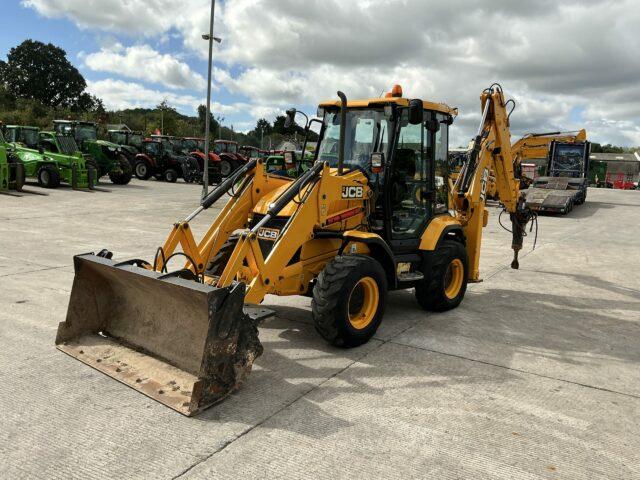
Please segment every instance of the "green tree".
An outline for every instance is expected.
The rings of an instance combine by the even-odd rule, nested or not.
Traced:
[[[7,57],[7,61],[0,66],[2,77],[7,87],[16,97],[36,100],[49,107],[76,107],[86,87],[86,82],[80,73],[68,60],[64,50],[51,44],[45,44],[39,41],[25,40],[22,44],[11,49]]]
[[[199,105],[197,109],[198,119],[198,124],[200,128],[200,133],[201,131],[203,136],[206,129],[206,105]],[[225,119],[222,117],[217,117],[221,120],[219,121],[215,118],[212,112],[209,112],[210,118],[210,134],[216,135],[219,131],[220,122]]]

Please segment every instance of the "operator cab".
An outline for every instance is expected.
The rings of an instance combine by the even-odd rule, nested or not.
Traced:
[[[23,145],[28,148],[35,149],[39,148],[39,128],[35,127],[21,126],[15,126],[11,125],[5,127],[5,135],[7,143],[18,143]]]
[[[78,144],[82,144],[85,141],[97,141],[97,124],[90,122],[60,120],[56,120],[54,123],[54,129],[57,134],[72,136]]]
[[[396,86],[385,98],[348,102],[346,117],[343,166],[345,170],[360,170],[366,175],[374,194],[374,210],[370,218],[372,230],[385,238],[395,251],[414,248],[430,220],[436,215],[447,212],[447,193],[444,178],[448,169],[448,128],[458,111],[442,104],[403,98],[401,88]],[[337,168],[340,144],[341,111],[339,102],[326,102],[321,104],[318,114],[323,120],[317,152],[317,159]]]

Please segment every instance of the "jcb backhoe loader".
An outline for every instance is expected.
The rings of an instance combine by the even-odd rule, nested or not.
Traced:
[[[502,201],[511,215],[515,269],[529,215],[514,177],[508,120],[502,88],[495,84],[482,93],[482,122],[457,182],[448,197],[453,209],[437,203],[435,163],[446,161],[448,130],[456,110],[446,105],[403,97],[398,85],[384,98],[350,101],[339,91],[340,100],[321,103],[318,113],[320,128],[315,164],[295,179],[266,174],[263,159],[252,159],[205,197],[200,207],[182,221],[176,223],[164,245],[157,250],[153,263],[138,259],[114,263],[110,251],[76,256],[74,281],[66,321],[59,325],[56,343],[60,350],[188,416],[223,399],[240,385],[263,350],[257,335],[257,322],[271,312],[258,306],[267,295],[312,295],[312,317],[319,334],[334,346],[351,347],[367,342],[375,333],[383,317],[388,290],[414,288],[417,301],[426,310],[445,311],[461,304],[468,281],[478,281],[482,230],[489,218],[485,205],[488,170],[493,164]],[[232,195],[199,243],[195,240],[189,222],[228,192]],[[168,262],[177,256],[185,260],[184,267],[168,273]]]

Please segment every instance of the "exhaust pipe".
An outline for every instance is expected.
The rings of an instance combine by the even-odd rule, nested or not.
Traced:
[[[134,389],[187,416],[191,416],[220,401],[239,388],[250,372],[254,361],[264,351],[258,338],[257,323],[274,313],[258,307],[244,309],[245,284],[239,283],[223,289],[139,267],[145,263],[138,260],[120,263],[91,254],[74,256],[75,275],[66,320],[59,325],[55,343],[58,349]]]
[[[341,107],[340,116],[341,120],[340,127],[339,150],[338,165],[338,175],[342,175],[343,173],[344,156],[346,133],[346,126],[347,104],[347,100],[346,96],[343,92],[339,91],[337,93],[341,101]]]

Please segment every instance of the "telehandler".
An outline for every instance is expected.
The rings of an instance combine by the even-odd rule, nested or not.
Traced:
[[[72,137],[54,132],[44,132],[36,127],[9,125],[4,128],[7,141],[11,143],[13,154],[23,165],[26,177],[31,178],[36,178],[39,186],[45,188],[58,188],[63,181],[76,189],[94,189],[95,173],[91,166],[87,165],[83,155]]]
[[[312,295],[312,316],[318,334],[335,346],[354,347],[370,340],[383,318],[388,290],[414,288],[417,302],[426,310],[442,312],[459,306],[468,283],[480,281],[479,262],[483,227],[487,225],[486,191],[489,168],[494,165],[500,197],[512,221],[514,258],[511,266],[518,269],[518,255],[531,214],[520,195],[518,182],[514,177],[508,118],[502,88],[495,83],[481,94],[482,122],[456,183],[449,193],[450,209],[436,201],[435,163],[446,161],[448,129],[457,110],[444,104],[403,97],[398,85],[384,98],[350,101],[339,91],[340,100],[321,103],[317,118],[306,124],[307,133],[314,122],[320,123],[319,142],[313,166],[295,179],[267,174],[263,159],[251,159],[204,197],[200,206],[183,220],[175,223],[164,245],[157,249],[152,263],[139,258],[115,263],[109,250],[74,256],[75,274],[66,321],[60,324],[55,345],[62,351],[183,414],[192,415],[225,398],[244,381],[262,350],[256,324],[273,313],[259,306],[267,295]],[[228,193],[232,196],[199,242],[195,240],[189,222]],[[169,272],[169,266],[176,258],[185,262]]]

